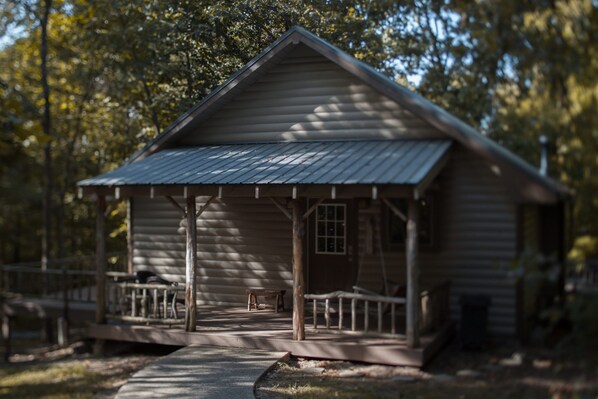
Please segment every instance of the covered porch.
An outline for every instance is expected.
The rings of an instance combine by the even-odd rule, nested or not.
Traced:
[[[118,339],[169,344],[205,343],[287,350],[298,356],[324,357],[385,363],[422,366],[450,336],[451,326],[448,317],[448,288],[438,291],[436,286],[421,288],[418,258],[418,228],[419,202],[447,161],[451,142],[443,140],[403,140],[324,143],[276,143],[183,148],[163,151],[109,173],[80,183],[80,194],[93,196],[97,204],[96,282],[98,289],[96,320],[91,335],[99,339]],[[197,303],[197,271],[202,265],[197,259],[197,222],[212,205],[229,198],[266,199],[288,220],[292,236],[292,311],[277,314],[236,309],[231,307],[213,309]],[[306,291],[306,253],[310,245],[306,238],[306,224],[324,205],[361,199],[384,202],[392,212],[406,223],[405,256],[405,289],[402,294],[383,292],[357,293],[346,287],[340,291]],[[141,285],[125,281],[107,281],[105,274],[105,212],[107,199],[117,200],[137,197],[166,199],[179,214],[185,229],[185,285]],[[357,256],[357,248],[350,248],[345,238],[351,234],[349,223],[342,219],[343,236],[332,234],[338,255]],[[400,198],[407,202],[407,210],[400,210],[391,200]],[[254,288],[239,281],[239,289]],[[135,238],[131,230],[129,237],[129,248]],[[173,310],[181,308],[181,317]],[[129,272],[135,271],[131,260]]]
[[[366,362],[402,366],[422,367],[454,336],[454,323],[448,322],[438,329],[420,335],[420,345],[416,348],[409,348],[403,334],[394,337],[360,333],[354,334],[339,334],[333,329],[326,329],[323,315],[320,321],[321,327],[313,330],[313,316],[306,315],[306,339],[299,341],[293,339],[292,312],[253,311],[249,313],[245,307],[225,307],[200,305],[195,331],[187,332],[183,328],[156,324],[148,325],[141,323],[123,323],[112,321],[105,324],[95,324],[90,330],[90,337],[102,340],[113,340],[181,346],[197,344],[245,348],[255,348],[276,351],[287,351],[296,356]]]

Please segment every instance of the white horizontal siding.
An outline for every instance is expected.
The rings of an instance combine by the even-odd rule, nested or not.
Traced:
[[[182,145],[217,144],[224,143],[312,139],[379,138],[432,138],[445,136],[433,127],[322,56],[300,45],[277,65],[271,68],[258,79],[247,87],[231,101],[199,125],[194,132],[181,139]]]
[[[509,272],[509,267],[517,252],[517,228],[516,205],[509,197],[502,183],[491,171],[488,164],[477,156],[459,146],[453,149],[451,160],[437,179],[440,188],[435,193],[436,200],[440,200],[441,215],[437,215],[441,223],[438,237],[438,249],[433,251],[420,247],[419,257],[422,283],[429,284],[446,279],[452,280],[451,312],[453,319],[458,320],[460,312],[459,296],[470,293],[490,295],[492,299],[489,316],[489,328],[492,333],[514,335],[516,326],[516,306],[515,283]],[[403,251],[385,251],[382,260],[377,249],[373,254],[364,256],[359,284],[372,289],[380,289],[382,279],[381,262],[385,263],[390,279],[405,283],[405,256]],[[364,251],[366,211],[360,214],[360,252]]]
[[[245,288],[276,288],[287,289],[287,303],[291,303],[292,272],[291,263],[292,249],[290,221],[268,200],[244,199],[225,199],[212,203],[197,221],[198,243],[198,267],[197,274],[198,302],[202,304],[225,305],[246,305]],[[163,199],[134,198],[134,270],[150,270],[169,280],[185,283],[185,223],[173,205]],[[198,205],[204,204],[206,198],[198,198]],[[179,197],[179,203],[184,203]]]

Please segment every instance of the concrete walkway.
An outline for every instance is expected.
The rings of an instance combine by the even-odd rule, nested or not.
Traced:
[[[258,378],[278,360],[288,355],[284,352],[270,352],[261,350],[217,347],[209,346],[188,346],[158,360],[134,375],[129,380],[117,393],[116,399],[151,398],[175,398],[254,399],[254,385]]]

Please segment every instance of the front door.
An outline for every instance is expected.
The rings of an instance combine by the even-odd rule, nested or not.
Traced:
[[[310,216],[308,240],[309,254],[309,293],[324,293],[339,290],[348,291],[354,285],[357,272],[357,214],[353,200],[343,201],[334,201],[330,200],[320,204]],[[310,206],[314,205],[315,201],[310,201]]]

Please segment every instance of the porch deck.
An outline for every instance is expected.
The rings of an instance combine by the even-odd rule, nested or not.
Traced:
[[[393,365],[422,367],[450,340],[454,333],[454,325],[450,322],[437,331],[421,336],[421,347],[416,349],[408,349],[403,338],[385,338],[357,336],[349,333],[335,334],[323,328],[316,330],[307,328],[305,341],[293,341],[291,311],[276,313],[270,310],[249,311],[245,308],[238,308],[207,306],[200,306],[198,310],[197,332],[185,332],[181,326],[172,327],[125,324],[117,324],[93,325],[90,329],[91,338],[184,346],[192,344],[261,349],[276,351],[289,351],[295,356],[358,361]],[[313,320],[306,315],[306,327],[313,324]]]

